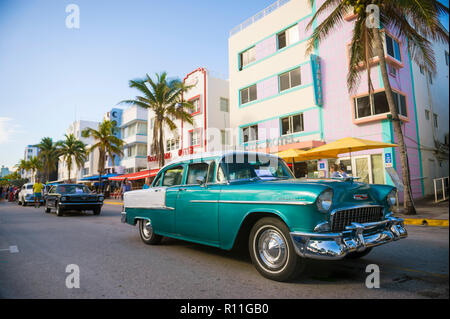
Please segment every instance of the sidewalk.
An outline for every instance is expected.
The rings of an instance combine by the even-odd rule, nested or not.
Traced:
[[[405,224],[416,225],[438,226],[445,227],[449,227],[449,201],[434,203],[434,198],[426,198],[415,201],[417,215],[406,215],[401,213],[402,208],[400,205],[400,210],[394,214],[396,217],[400,217],[405,219]]]

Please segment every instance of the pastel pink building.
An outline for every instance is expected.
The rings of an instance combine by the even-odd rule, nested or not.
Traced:
[[[236,143],[241,149],[266,151],[272,153],[291,148],[308,149],[346,137],[357,137],[370,140],[396,143],[377,58],[371,60],[371,77],[375,91],[374,104],[369,103],[367,73],[362,69],[359,85],[350,93],[347,88],[348,60],[348,50],[352,35],[353,20],[351,16],[310,54],[306,55],[306,45],[313,29],[321,21],[316,21],[308,32],[305,28],[323,0],[311,7],[308,0],[284,0],[275,3],[238,26],[231,31],[229,41],[230,106],[231,126],[239,129],[236,135]],[[413,64],[406,44],[407,39],[398,38],[392,30],[382,29],[390,79],[401,118],[407,147],[414,197],[423,196],[423,179],[413,75]],[[302,176],[324,176],[328,170],[328,165],[335,162],[345,167],[348,172],[366,182],[394,184],[388,172],[391,167],[401,176],[400,157],[396,148],[387,148],[341,155],[337,161],[323,160],[296,164],[296,174]]]

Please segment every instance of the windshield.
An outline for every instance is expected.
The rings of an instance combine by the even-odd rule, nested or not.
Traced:
[[[242,154],[234,154],[227,156],[223,159],[221,164],[229,181],[249,179],[260,179],[264,180],[283,179],[289,179],[294,178],[284,161],[278,157],[261,154],[244,153]]]
[[[66,194],[73,194],[90,193],[90,192],[88,187],[83,185],[62,185],[57,187],[57,193]]]

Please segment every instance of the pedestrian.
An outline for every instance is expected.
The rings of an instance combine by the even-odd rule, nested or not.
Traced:
[[[40,206],[40,202],[42,198],[42,190],[43,190],[45,186],[41,183],[40,182],[39,178],[37,178],[36,181],[33,186],[34,200],[34,206],[36,209],[36,205],[38,209]]]
[[[145,182],[143,186],[143,189],[148,189],[151,187],[149,186],[150,184],[148,176],[145,180]]]
[[[338,165],[336,164],[332,164],[330,168],[330,177],[333,178],[340,178],[341,176],[338,170],[339,170]]]
[[[348,175],[345,170],[345,167],[343,163],[340,163],[339,168],[339,170],[338,171],[342,178],[347,178],[348,176]]]
[[[124,193],[132,190],[132,186],[130,180],[129,182],[128,178],[125,178],[122,185],[121,196],[121,197],[123,201]]]
[[[3,198],[3,186],[0,186],[0,202]]]

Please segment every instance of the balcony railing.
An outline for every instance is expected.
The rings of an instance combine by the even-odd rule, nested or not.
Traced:
[[[265,9],[256,14],[239,25],[234,28],[230,31],[230,37],[239,32],[243,30],[257,21],[261,19],[271,13],[275,11],[282,6],[287,3],[291,1],[289,0],[278,0],[278,1],[274,3]]]

